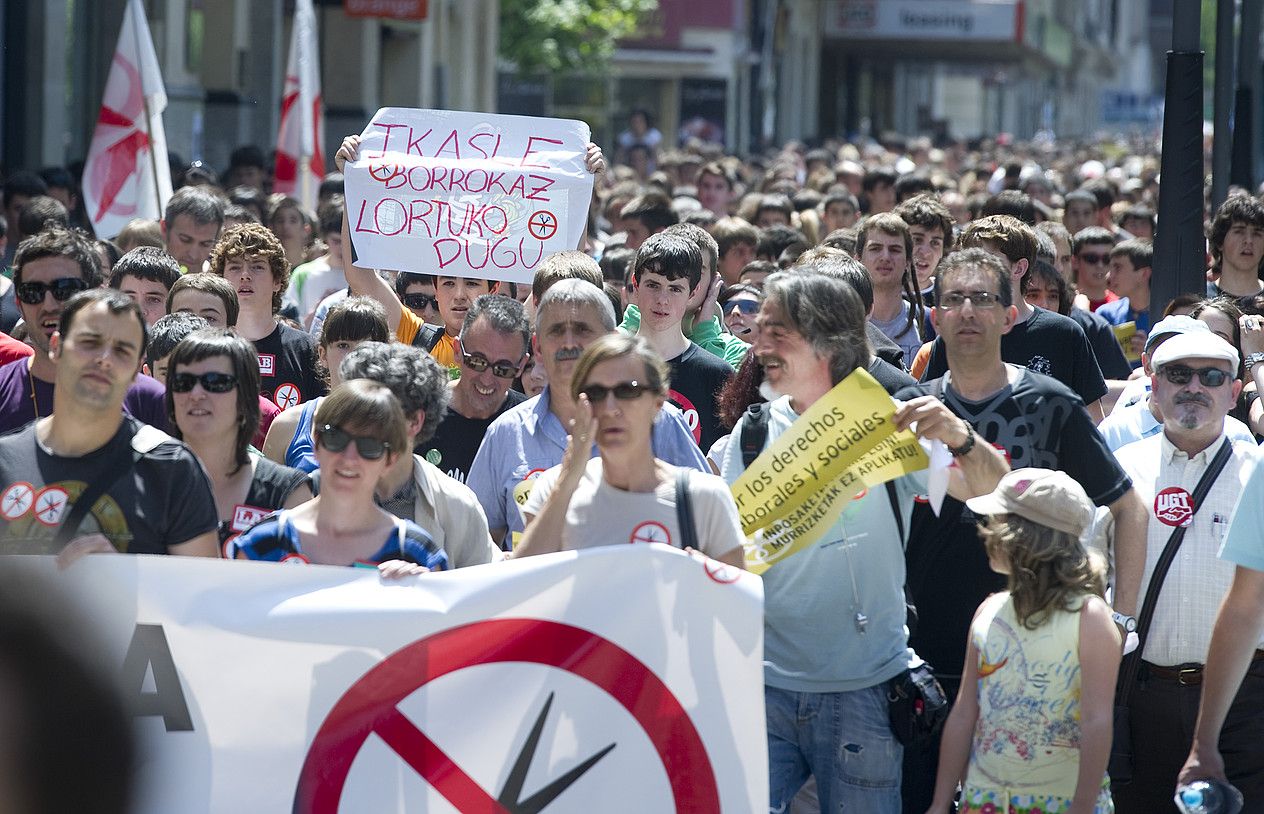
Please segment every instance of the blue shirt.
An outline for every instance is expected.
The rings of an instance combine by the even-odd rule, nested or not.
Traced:
[[[1131,308],[1129,298],[1121,298],[1121,299],[1106,303],[1098,308],[1095,313],[1103,318],[1112,325],[1122,325],[1128,322],[1134,322],[1137,330],[1148,333],[1151,327],[1149,310],[1134,312]]]
[[[547,386],[540,394],[510,409],[491,423],[470,468],[467,481],[485,511],[490,529],[507,528],[509,533],[504,542],[512,542],[513,534],[523,532],[524,525],[519,508],[529,495],[529,487],[519,485],[561,462],[567,445],[567,432],[560,420],[549,408],[549,390]],[[666,403],[655,420],[652,430],[652,449],[655,457],[674,465],[711,472],[681,412]],[[592,455],[597,455],[595,444]]]
[[[1237,565],[1264,572],[1264,516],[1264,470],[1257,455],[1232,518],[1219,557]]]
[[[1158,434],[1162,429],[1162,423],[1155,418],[1149,407],[1149,394],[1136,403],[1112,412],[1098,426],[1098,430],[1106,442],[1109,449],[1114,452],[1130,443]],[[1255,437],[1248,427],[1239,420],[1226,414],[1224,430],[1228,437],[1235,442],[1256,443]]]

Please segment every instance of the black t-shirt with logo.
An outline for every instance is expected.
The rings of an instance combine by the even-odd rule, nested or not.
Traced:
[[[510,389],[504,402],[495,414],[485,419],[472,419],[461,415],[449,406],[433,437],[427,442],[416,447],[415,452],[445,473],[462,483],[466,482],[469,470],[489,425],[503,413],[527,399],[524,394]]]
[[[1027,320],[1016,325],[1001,338],[1001,357],[1004,362],[1020,366],[1055,379],[1072,389],[1087,405],[1096,402],[1106,394],[1107,387],[1093,352],[1082,328],[1073,319],[1039,308],[1033,308],[1033,313]],[[947,357],[943,339],[935,339],[926,371],[921,378],[924,383],[940,377],[947,371]]]
[[[1114,502],[1129,490],[1132,484],[1097,431],[1079,396],[1057,381],[1010,364],[1010,384],[991,397],[978,402],[965,401],[943,379],[904,389],[895,398],[905,400],[928,394],[939,395],[953,413],[970,421],[981,439],[1005,451],[1013,468],[1034,467],[1064,471],[1082,485],[1090,498],[1100,507]],[[918,610],[917,628],[910,642],[919,655],[947,675],[961,675],[967,630],[976,608],[988,594],[1004,588],[1006,579],[992,571],[977,531],[977,517],[961,502],[946,496],[938,518],[924,499],[917,499],[912,514],[906,554],[908,589]]]
[[[276,329],[266,337],[253,343],[258,354],[261,382],[261,394],[272,401],[283,410],[327,393],[327,386],[317,373],[317,356],[315,339],[309,334],[278,322]]]
[[[686,350],[676,357],[668,361],[671,377],[668,401],[681,410],[696,442],[702,450],[708,450],[715,440],[726,433],[719,421],[717,406],[717,394],[734,373],[733,367],[719,357],[690,342]]]
[[[114,481],[82,521],[76,537],[100,532],[121,552],[143,554],[167,554],[169,544],[181,544],[217,528],[218,520],[210,480],[192,452],[181,442],[168,438],[133,464],[132,438],[142,424],[126,416],[117,433],[103,446],[83,456],[65,457],[53,454],[37,442],[33,424],[0,440],[0,554],[55,554],[53,543],[63,518],[90,483]]]

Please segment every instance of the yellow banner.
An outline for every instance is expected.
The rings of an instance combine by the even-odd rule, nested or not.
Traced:
[[[746,545],[746,567],[757,575],[781,560],[817,542],[836,520],[851,499],[866,489],[928,466],[928,460],[912,432],[895,432],[892,421],[895,406],[889,395],[865,370],[857,369],[817,402],[755,460],[732,487],[744,532],[751,536]]]
[[[1136,362],[1140,360],[1140,354],[1134,352],[1132,345],[1132,337],[1137,333],[1137,329],[1135,321],[1130,321],[1119,325],[1112,325],[1113,332],[1123,351],[1126,358],[1129,362]]]

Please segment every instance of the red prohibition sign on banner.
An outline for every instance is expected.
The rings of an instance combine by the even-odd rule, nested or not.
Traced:
[[[425,684],[453,672],[478,665],[510,662],[533,663],[568,671],[605,691],[631,714],[649,738],[667,773],[677,812],[720,814],[720,804],[715,774],[698,731],[680,703],[657,675],[623,648],[589,631],[558,622],[535,619],[499,619],[476,622],[448,629],[411,644],[384,659],[348,689],[330,711],[314,738],[300,773],[293,811],[297,814],[337,814],[350,767],[369,736],[375,734],[463,814],[512,814],[398,710],[398,704]]]
[[[528,224],[528,229],[533,236],[542,241],[550,239],[558,230],[558,219],[553,213],[546,210],[538,210],[529,217]]]

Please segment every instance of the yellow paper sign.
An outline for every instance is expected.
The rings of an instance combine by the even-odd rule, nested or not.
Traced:
[[[1112,325],[1113,332],[1123,351],[1126,359],[1130,362],[1136,362],[1140,360],[1140,354],[1133,352],[1131,339],[1137,332],[1136,323],[1131,321],[1118,325]]]
[[[731,487],[745,534],[751,535],[746,547],[747,568],[756,574],[818,540],[834,523],[849,501],[863,490],[927,466],[928,461],[914,435],[907,431],[896,433],[892,421],[895,405],[884,389],[865,370],[857,369],[817,402],[755,460]]]

